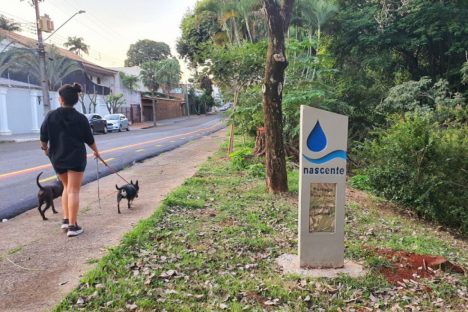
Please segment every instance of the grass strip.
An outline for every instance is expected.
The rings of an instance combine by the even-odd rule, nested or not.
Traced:
[[[344,276],[333,279],[313,279],[282,275],[274,261],[283,253],[297,253],[297,208],[298,172],[291,167],[289,173],[290,193],[282,196],[267,194],[264,179],[232,165],[223,147],[216,155],[208,160],[195,175],[170,194],[150,218],[142,221],[123,238],[119,246],[109,250],[108,254],[98,262],[97,267],[85,275],[80,286],[66,297],[53,311],[262,311],[266,310],[295,311],[369,311],[379,310],[404,311],[418,308],[423,311],[443,310],[466,311],[468,280],[465,276],[441,272],[436,280],[423,280],[403,286],[390,285],[377,270],[388,262],[370,252],[367,246],[441,255],[466,266],[468,255],[466,244],[417,221],[388,209],[382,202],[361,192],[348,198],[346,218],[346,257],[365,263],[369,273],[364,277],[356,279]]]

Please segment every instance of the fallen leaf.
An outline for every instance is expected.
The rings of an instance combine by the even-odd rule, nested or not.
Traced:
[[[161,273],[160,277],[164,278],[168,278],[176,275],[178,273],[174,270],[168,270],[168,271]]]
[[[134,311],[139,307],[134,303],[132,304],[127,304],[126,307],[129,311]]]
[[[272,300],[268,300],[263,303],[268,306],[273,306],[278,305],[279,301],[279,299],[274,299]]]

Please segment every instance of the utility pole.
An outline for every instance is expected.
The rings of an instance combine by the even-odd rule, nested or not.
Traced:
[[[36,20],[36,24],[38,39],[38,52],[40,69],[40,73],[41,87],[43,96],[44,112],[46,113],[50,110],[49,85],[46,73],[45,51],[44,46],[40,24],[39,1],[41,0],[33,0],[35,8]]]
[[[188,92],[188,81],[185,86],[185,97],[187,113],[187,117],[190,117],[190,108]]]

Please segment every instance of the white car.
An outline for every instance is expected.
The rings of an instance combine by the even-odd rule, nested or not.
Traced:
[[[230,107],[231,109],[232,104],[233,103],[229,102],[227,103],[220,107],[222,108],[218,109],[221,111],[227,111]]]
[[[121,114],[110,114],[103,117],[107,120],[107,130],[110,131],[114,131],[116,130],[120,132],[123,130],[129,131],[129,122],[125,115]]]

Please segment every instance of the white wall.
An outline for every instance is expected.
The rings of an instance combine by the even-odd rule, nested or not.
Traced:
[[[103,116],[109,113],[105,104],[105,102],[106,96],[102,95],[97,95],[96,100],[97,105],[96,106],[96,111],[90,112],[88,111],[85,113],[95,113],[99,114]],[[91,101],[87,94],[84,97],[84,103],[86,110],[88,110]],[[75,109],[80,112],[83,113],[82,105],[80,101],[75,105]],[[93,109],[93,107],[90,108]]]
[[[7,87],[2,87],[2,89],[6,89],[6,107],[8,128],[11,134],[37,133],[45,117],[42,99],[42,94],[40,90],[23,88]],[[97,100],[96,113],[97,113],[103,116],[109,113],[106,107],[105,102],[106,96],[98,95]],[[60,107],[58,92],[49,92],[51,106],[51,110]],[[82,112],[82,107],[79,101],[75,106],[76,111]],[[90,101],[86,95],[85,100],[85,104],[87,108]]]
[[[25,133],[32,132],[31,101],[31,97],[30,93],[28,89],[12,88],[8,88],[6,96],[8,123],[9,130],[13,133]]]
[[[141,105],[141,93],[137,91],[132,91],[126,88],[123,84],[119,74],[117,74],[116,77],[116,82],[114,92],[115,94],[120,93],[124,94],[125,104],[121,107],[130,107],[130,105],[134,104]]]

